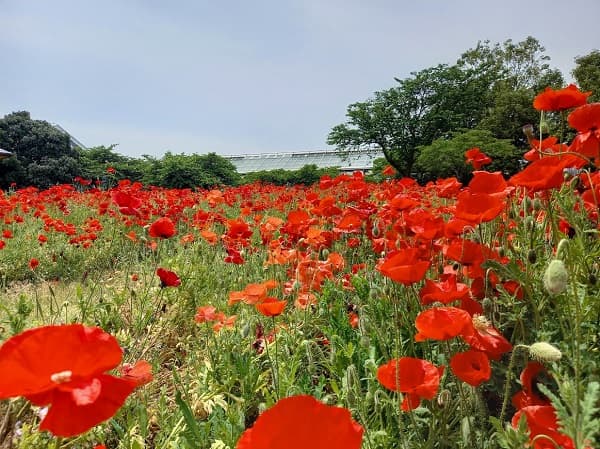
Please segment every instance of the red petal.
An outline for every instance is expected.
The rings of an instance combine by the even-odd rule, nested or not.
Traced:
[[[122,351],[114,337],[97,327],[87,327],[80,324],[49,326],[32,329],[12,337],[4,343],[0,349],[0,398],[33,395],[53,389],[59,385],[50,379],[53,374],[70,371],[72,378],[88,378],[112,369],[120,363],[122,356]]]
[[[126,399],[136,386],[134,382],[108,375],[99,375],[95,380],[99,381],[101,385],[100,392],[92,403],[84,404],[78,404],[71,392],[57,390],[47,415],[40,425],[40,430],[48,430],[57,436],[66,437],[74,436],[87,431],[98,424],[112,417],[123,404]]]

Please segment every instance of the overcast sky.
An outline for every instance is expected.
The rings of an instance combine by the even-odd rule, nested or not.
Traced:
[[[0,116],[19,110],[29,110],[33,118],[58,123],[88,147],[118,143],[117,152],[131,156],[147,154],[159,157],[166,152],[227,154],[325,149],[328,130],[345,120],[346,106],[394,85],[394,77],[403,78],[416,71],[442,63],[454,63],[461,53],[485,39],[497,42],[534,36],[545,46],[553,67],[559,68],[569,81],[574,58],[600,47],[600,0],[505,0],[495,1],[471,0],[189,0],[0,0]]]

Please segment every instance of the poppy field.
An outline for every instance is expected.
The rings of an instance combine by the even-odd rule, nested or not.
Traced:
[[[5,448],[219,449],[324,448],[332,449],[421,448],[598,448],[600,423],[600,171],[600,103],[587,103],[587,94],[571,86],[539,94],[534,105],[541,113],[561,115],[574,136],[567,144],[563,136],[531,137],[523,169],[511,178],[484,169],[491,161],[483,148],[465,149],[465,162],[474,168],[472,180],[465,186],[452,177],[421,185],[386,168],[383,183],[368,182],[361,173],[324,177],[316,185],[281,187],[261,183],[210,190],[163,189],[124,180],[102,189],[84,179],[43,190],[29,188],[0,192],[0,340],[0,447]]]

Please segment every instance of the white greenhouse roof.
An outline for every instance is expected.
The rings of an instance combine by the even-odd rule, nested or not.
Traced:
[[[319,150],[292,152],[266,153],[235,155],[228,155],[222,156],[232,163],[240,174],[266,170],[284,169],[285,170],[297,170],[307,165],[313,164],[320,168],[339,167],[341,171],[368,171],[372,169],[374,160],[380,158],[384,157],[383,152],[379,150],[368,149],[364,150],[353,150],[342,153],[335,150]]]

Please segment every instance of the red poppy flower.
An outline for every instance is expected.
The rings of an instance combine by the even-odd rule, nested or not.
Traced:
[[[236,449],[344,449],[359,449],[362,443],[363,427],[353,420],[349,411],[344,408],[325,405],[311,396],[299,395],[279,400],[274,406],[261,414],[256,421],[252,428],[246,430],[238,441]]]
[[[31,270],[35,270],[39,265],[39,260],[35,258],[31,258],[28,264],[28,265]]]
[[[481,167],[488,164],[492,162],[492,159],[480,150],[480,148],[475,147],[470,149],[465,152],[465,162],[468,164],[472,164],[475,170],[480,170]]]
[[[589,97],[592,92],[581,92],[574,84],[570,84],[566,88],[555,90],[549,87],[548,87],[541,93],[537,95],[534,99],[533,105],[536,110],[547,111],[560,111],[580,106],[586,104],[588,95]]]
[[[395,169],[390,165],[386,165],[384,169],[382,170],[382,174],[385,176],[393,176],[397,173]]]
[[[28,330],[10,338],[0,348],[0,399],[23,396],[38,406],[50,405],[48,412],[40,425],[40,430],[47,430],[58,436],[68,437],[80,434],[113,416],[136,386],[135,382],[103,373],[118,366],[122,357],[122,351],[114,337],[99,328],[74,324],[59,326],[47,326]]]
[[[450,367],[455,376],[464,382],[476,387],[482,383],[490,379],[491,375],[491,369],[488,357],[485,353],[479,351],[469,350],[468,351],[454,354],[450,361]]]
[[[563,155],[561,156],[548,156],[532,162],[521,171],[509,179],[509,184],[516,186],[526,187],[534,191],[546,190],[560,187],[564,180],[563,169],[569,167],[580,168],[586,165],[586,161],[583,159],[574,155]]]
[[[111,196],[112,200],[116,203],[119,208],[120,212],[125,215],[140,216],[140,213],[138,209],[142,204],[142,202],[139,198],[135,197],[128,193],[118,190],[113,192]]]
[[[422,312],[415,318],[415,325],[418,331],[415,337],[415,341],[419,342],[427,339],[442,340],[447,340],[462,334],[465,328],[471,325],[471,317],[467,311],[454,307],[433,307]]]
[[[176,231],[175,226],[171,219],[167,217],[161,217],[151,224],[149,228],[149,236],[156,238],[169,238],[175,235]]]
[[[508,186],[501,172],[473,171],[473,177],[468,185],[469,191],[474,194],[477,193],[484,193],[497,196],[504,197],[514,188]]]
[[[176,287],[180,285],[181,281],[179,277],[175,272],[161,268],[158,268],[156,271],[161,283],[161,288],[170,287]]]
[[[522,414],[525,415],[529,430],[530,442],[538,435],[545,435],[555,441],[559,445],[555,447],[554,443],[546,438],[539,438],[535,440],[534,449],[554,449],[557,447],[568,449],[573,449],[574,445],[571,439],[558,431],[558,422],[554,406],[548,405],[546,406],[531,406],[525,407],[517,411],[512,420],[512,425],[516,428]]]
[[[485,352],[491,359],[498,360],[502,354],[509,352],[512,348],[511,343],[496,329],[495,329],[485,317],[480,315],[474,315],[468,326],[465,326],[461,335],[462,339],[474,349]]]
[[[268,317],[272,317],[280,315],[283,311],[288,301],[280,301],[275,298],[271,297],[266,297],[262,302],[255,304],[256,309],[263,315]]]
[[[395,252],[382,263],[378,268],[381,273],[386,276],[397,282],[407,285],[417,282],[423,279],[430,265],[430,261],[419,260],[419,250],[415,248],[410,248]]]
[[[470,191],[463,191],[457,197],[455,217],[459,219],[465,220],[473,224],[477,224],[490,221],[496,218],[503,210],[505,206],[504,200],[497,196],[484,193],[473,193]]]
[[[530,361],[520,375],[520,381],[523,389],[512,396],[512,404],[517,410],[528,406],[539,405],[550,405],[550,400],[541,397],[536,393],[535,384],[537,376],[547,371],[542,363],[535,361]]]
[[[441,376],[445,367],[437,367],[428,361],[416,358],[408,357],[402,357],[402,358],[390,361],[386,364],[379,367],[377,373],[377,379],[383,386],[391,390],[406,393],[402,405],[403,411],[408,411],[418,407],[421,399],[433,399],[437,393]]]
[[[458,300],[466,299],[470,295],[470,291],[467,285],[462,283],[457,283],[456,274],[449,273],[442,276],[442,279],[438,282],[427,279],[424,286],[419,292],[419,296],[422,304],[424,305],[431,304],[435,302],[439,302],[446,304]]]
[[[579,134],[575,138],[572,143],[570,149],[591,158],[596,158],[600,157],[600,103],[593,103],[584,105],[576,109],[569,115],[568,120],[570,126],[578,130]]]

